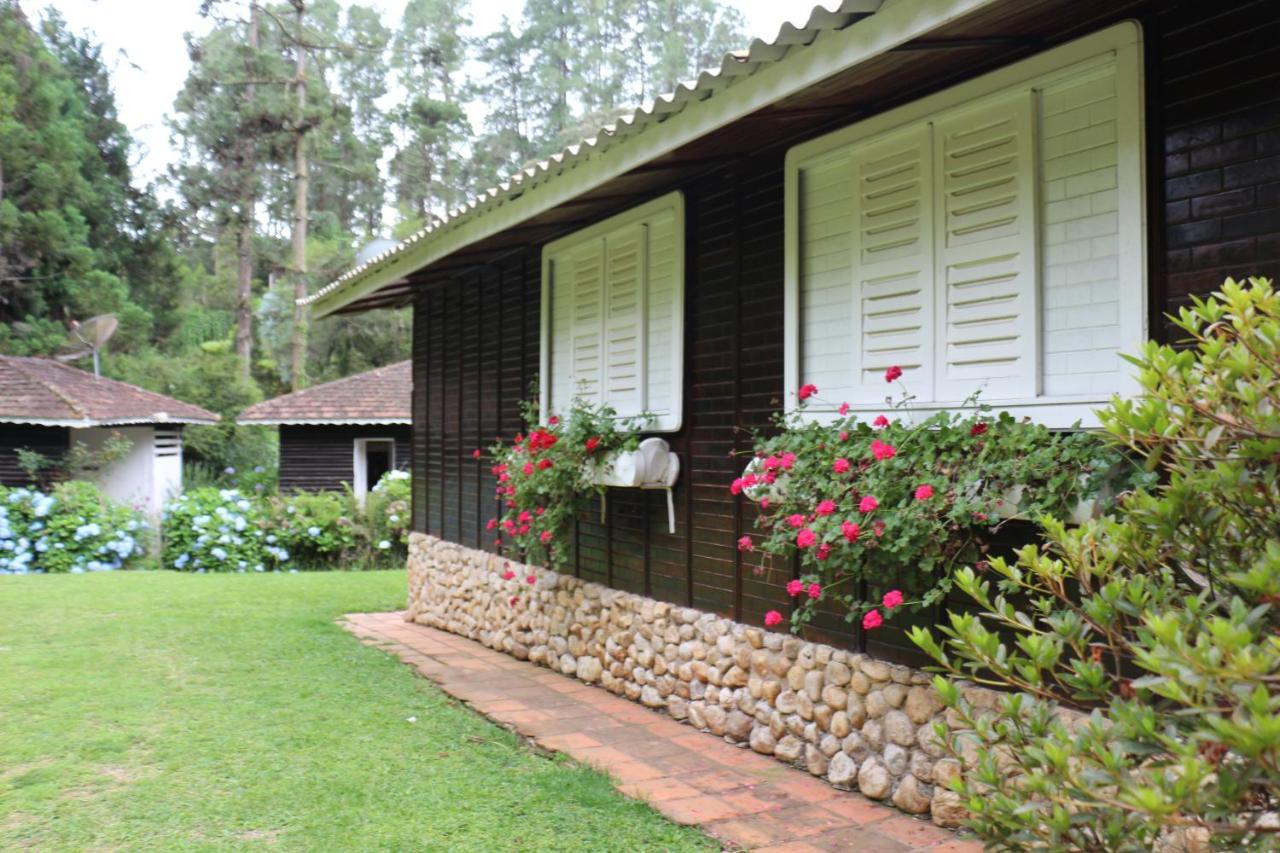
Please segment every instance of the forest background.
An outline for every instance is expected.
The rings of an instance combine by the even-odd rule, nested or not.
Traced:
[[[234,414],[260,399],[409,357],[411,321],[406,308],[311,322],[293,303],[351,267],[361,246],[411,234],[521,167],[576,141],[746,44],[741,14],[719,0],[525,0],[520,17],[487,34],[470,37],[467,0],[408,0],[399,20],[386,20],[374,7],[340,0],[201,0],[208,32],[185,37],[191,68],[168,114],[175,158],[161,177],[141,187],[135,183],[135,142],[119,118],[109,66],[92,34],[74,32],[53,8],[33,20],[16,0],[0,0],[0,353],[53,356],[66,341],[71,322],[112,313],[120,325],[101,357],[104,374],[205,406],[223,415],[223,424],[187,429],[187,458],[209,479],[228,469],[275,468],[274,429],[235,427]]]

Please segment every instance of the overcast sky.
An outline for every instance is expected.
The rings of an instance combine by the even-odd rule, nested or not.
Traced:
[[[111,71],[122,121],[129,127],[138,147],[135,165],[135,183],[144,184],[163,173],[173,154],[164,120],[188,70],[183,32],[203,33],[209,24],[197,14],[200,0],[19,0],[23,9],[34,21],[44,8],[58,8],[74,32],[89,30],[104,47],[103,55]],[[748,35],[772,39],[784,19],[805,19],[815,0],[725,0],[730,5],[739,8],[747,22]],[[496,30],[504,15],[517,21],[524,0],[472,0],[473,30],[480,33]],[[389,26],[398,21],[406,0],[362,0],[382,10]]]

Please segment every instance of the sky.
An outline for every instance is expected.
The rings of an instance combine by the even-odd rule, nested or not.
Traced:
[[[103,44],[103,57],[111,70],[120,117],[135,139],[134,183],[143,185],[163,174],[175,155],[164,120],[186,75],[189,65],[183,37],[184,32],[204,33],[210,25],[198,13],[200,0],[20,0],[21,8],[35,21],[46,8],[57,8],[73,32],[91,31],[96,40]],[[742,12],[749,36],[772,39],[784,19],[804,20],[815,0],[724,0]],[[473,31],[480,33],[496,30],[504,16],[518,21],[523,0],[472,0]],[[398,21],[406,0],[362,0],[381,10],[388,21]]]

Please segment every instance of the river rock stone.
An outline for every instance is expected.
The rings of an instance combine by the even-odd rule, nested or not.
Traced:
[[[886,714],[883,721],[885,735],[888,740],[901,746],[909,746],[916,742],[916,728],[904,712],[898,710],[894,710]]]
[[[806,769],[814,776],[823,776],[827,773],[829,766],[829,758],[820,748],[810,744],[806,744],[805,748],[804,759]]]
[[[888,771],[878,757],[872,756],[866,759],[859,768],[857,778],[858,789],[863,795],[876,800],[884,799],[889,793],[892,783],[892,778]]]
[[[931,796],[928,786],[921,783],[912,775],[907,775],[902,780],[893,794],[892,801],[897,807],[909,813],[916,814],[924,814],[930,810]]]
[[[765,755],[773,755],[777,743],[770,729],[758,726],[753,728],[750,735],[749,742],[751,749],[758,753]]]
[[[936,690],[931,687],[913,686],[908,690],[904,710],[913,723],[920,725],[929,721],[943,709],[943,704]]]
[[[736,709],[728,713],[724,726],[725,734],[737,741],[748,740],[753,724],[753,719],[740,710]]]
[[[800,758],[804,751],[805,743],[799,738],[790,734],[776,742],[773,754],[780,759],[789,762],[794,762]]]
[[[853,786],[858,774],[858,766],[851,757],[841,751],[830,758],[827,776],[828,781],[833,785],[847,788]]]

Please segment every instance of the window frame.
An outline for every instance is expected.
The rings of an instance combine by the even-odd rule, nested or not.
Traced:
[[[1118,102],[1139,105],[1133,112],[1121,109],[1117,117],[1117,168],[1121,181],[1138,191],[1136,203],[1120,205],[1117,212],[1119,245],[1117,281],[1135,283],[1120,290],[1120,352],[1132,352],[1147,338],[1149,289],[1147,247],[1146,106],[1141,27],[1136,21],[1125,21],[792,147],[787,153],[784,167],[784,387],[787,411],[795,410],[801,382],[801,301],[799,199],[800,171],[841,156],[848,147],[972,109],[1010,95],[1015,87],[1040,88],[1114,62]],[[1099,425],[1094,407],[1107,402],[1111,395],[1046,396],[1040,393],[1033,397],[1002,398],[985,393],[980,402],[1055,427]],[[921,400],[900,415],[922,420],[938,411],[961,409],[962,400]],[[1037,325],[1043,322],[1044,267],[1036,264]],[[1139,391],[1135,375],[1122,371],[1116,393],[1131,395]],[[883,414],[883,405],[851,404],[854,415]],[[810,408],[810,415],[818,420],[834,416],[836,400],[830,410]],[[1043,222],[1037,218],[1037,250],[1043,250]],[[1039,160],[1037,156],[1035,193],[1039,204]],[[1043,365],[1039,365],[1036,386],[1043,380]],[[1038,337],[1036,358],[1039,363],[1042,343]],[[1038,133],[1032,143],[1039,146]]]
[[[645,222],[656,213],[671,212],[676,245],[673,251],[671,386],[671,409],[659,422],[645,429],[645,433],[664,434],[679,432],[683,427],[685,384],[684,356],[685,304],[685,274],[687,241],[684,191],[676,190],[626,210],[543,245],[540,263],[539,393],[540,415],[544,423],[550,415],[552,372],[551,355],[552,349],[551,328],[552,298],[551,261],[553,256],[633,224]],[[649,272],[646,258],[645,277],[645,310],[641,320],[647,336],[649,325]],[[643,382],[648,383],[647,355]],[[619,413],[620,418],[632,416],[627,413]],[[602,359],[605,347],[602,334]]]

